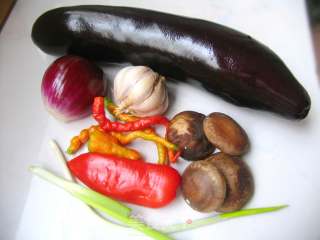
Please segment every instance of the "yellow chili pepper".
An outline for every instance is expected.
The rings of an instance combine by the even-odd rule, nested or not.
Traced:
[[[88,141],[89,137],[89,128],[87,129],[83,129],[80,133],[79,135],[75,136],[71,139],[70,144],[67,150],[68,155],[69,154],[73,154],[79,150],[82,145]]]
[[[146,140],[154,141],[156,143],[158,155],[158,163],[161,164],[168,164],[167,157],[167,150],[163,144],[163,141],[166,141],[166,143],[169,143],[170,148],[168,148],[173,150],[169,150],[172,154],[176,148],[175,146],[164,139],[162,137],[160,141],[155,141],[155,139],[150,138],[146,139],[141,136],[140,137]],[[134,121],[138,119],[140,119],[139,118],[130,114],[120,113],[116,110],[118,109],[116,105],[111,101],[105,98],[105,107],[106,105],[108,111],[115,117],[120,120],[126,122]],[[150,128],[143,131],[147,134],[151,134],[155,137],[160,138],[155,132],[153,129]],[[121,139],[123,140],[122,144],[126,144],[124,142],[129,140],[129,138],[132,138],[132,142],[135,138],[139,138],[138,137],[137,135],[134,139],[133,135],[127,137],[127,139]],[[169,157],[171,162],[175,162],[170,157],[171,155],[173,158],[173,154],[169,155]],[[122,141],[118,138],[120,142]]]
[[[165,148],[162,144],[156,143],[158,155],[158,163],[161,164],[167,164],[169,163],[167,157],[167,151],[166,146]]]
[[[88,144],[88,148],[89,152],[93,152],[105,154],[109,154],[134,160],[142,159],[140,154],[135,150],[128,148],[122,146],[117,143],[118,141],[115,137],[107,133],[102,132],[96,129],[94,131],[90,132],[90,136]]]
[[[165,139],[160,137],[153,133],[147,133],[143,131],[134,131],[127,134],[123,134],[118,132],[111,132],[111,135],[117,138],[121,144],[126,145],[138,138],[143,138],[141,139],[152,141],[156,143],[158,143],[168,148],[169,149],[175,150],[177,149],[176,145],[173,144],[169,142]]]
[[[167,152],[168,152],[165,146],[164,146],[160,143],[155,142],[157,148],[158,156],[158,163],[161,164],[169,164],[167,156]],[[148,133],[152,133],[156,135],[157,135],[154,131],[154,129],[148,128],[150,129],[145,129],[144,132]]]
[[[73,137],[70,141],[69,147],[67,149],[67,153],[69,154],[73,154],[77,152],[89,139],[89,133],[95,130],[103,131],[96,125],[92,125],[91,127],[81,130],[81,131],[79,134],[79,135]],[[118,142],[116,138],[113,138],[113,139],[116,143]]]
[[[79,137],[80,136],[77,136],[73,137],[70,141],[69,147],[68,147],[66,152],[69,154],[74,154],[76,151],[80,149],[80,148],[83,144]]]

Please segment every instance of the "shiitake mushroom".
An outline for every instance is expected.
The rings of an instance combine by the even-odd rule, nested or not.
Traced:
[[[207,138],[212,144],[223,152],[231,155],[238,156],[244,154],[248,150],[249,144],[248,136],[241,126],[233,119],[229,116],[225,114],[216,112],[210,114],[204,119],[203,126],[204,132]]]
[[[251,197],[253,193],[254,188],[253,179],[252,175],[248,167],[245,162],[238,157],[228,155],[224,153],[220,152],[211,156],[206,160],[215,165],[216,168],[222,173],[225,178],[227,188],[226,197],[223,204],[216,211],[223,212],[230,212],[238,210],[242,208],[248,201]]]
[[[187,167],[182,176],[182,192],[185,200],[192,208],[201,212],[210,212],[214,211],[229,212],[237,210],[244,206],[253,194],[253,179],[248,167],[241,159],[220,152],[215,154],[204,160],[200,161],[194,162]]]
[[[187,167],[182,176],[182,191],[185,201],[194,209],[201,212],[211,212],[221,207],[224,201],[226,194],[226,182],[224,177],[214,165],[208,161],[198,161],[194,162]]]
[[[206,116],[198,112],[190,111],[184,111],[174,116],[169,125],[166,137],[171,142],[177,145],[181,151],[181,156],[187,160],[197,160],[205,158],[213,152],[215,148],[208,140],[205,135],[203,129],[203,121]]]

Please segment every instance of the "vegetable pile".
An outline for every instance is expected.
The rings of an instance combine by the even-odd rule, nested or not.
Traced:
[[[173,239],[165,233],[184,231],[229,219],[279,210],[287,206],[247,209],[241,210],[248,202],[254,193],[254,180],[249,167],[243,159],[243,155],[248,152],[250,145],[248,136],[243,128],[232,118],[224,113],[214,112],[207,115],[193,111],[182,111],[169,120],[165,115],[169,105],[169,98],[164,73],[168,65],[174,68],[173,76],[180,72],[195,77],[210,90],[231,99],[238,104],[258,108],[267,109],[291,118],[301,119],[307,115],[310,107],[310,97],[275,54],[243,34],[201,20],[189,19],[140,9],[101,7],[99,11],[102,28],[97,30],[93,15],[86,17],[88,13],[97,11],[98,6],[81,6],[77,7],[55,9],[46,13],[37,20],[33,28],[32,36],[35,43],[43,50],[50,53],[64,53],[72,49],[80,55],[66,55],[57,59],[48,68],[43,77],[41,90],[44,103],[50,113],[64,121],[73,121],[87,116],[91,113],[93,123],[87,126],[71,139],[66,151],[73,158],[66,161],[58,146],[53,144],[63,164],[67,180],[58,177],[48,171],[34,166],[30,168],[32,172],[48,181],[61,187],[93,208],[102,211],[126,226],[134,228],[155,239]],[[216,216],[161,228],[156,230],[132,216],[131,209],[118,201],[134,204],[150,208],[161,208],[175,201],[179,188],[186,203],[193,209],[200,212],[224,212]],[[142,63],[149,66],[131,66],[121,69],[113,80],[113,97],[106,96],[106,86],[102,69],[87,59],[97,59],[103,52],[109,60],[121,61],[125,59],[133,63]],[[121,32],[119,26],[125,22],[139,33],[146,31],[128,20],[139,19],[141,24],[146,26],[157,23],[165,31],[166,35],[149,34],[159,45],[148,45],[144,39],[142,45],[132,40],[130,35]],[[138,139],[152,142],[157,146],[158,163],[150,163],[140,152],[129,145]],[[192,48],[189,54],[181,56],[181,48],[167,47],[172,45],[172,35],[190,38],[195,47],[201,42],[200,52],[209,54],[200,54]],[[111,34],[99,34],[104,25],[103,20],[106,15],[115,21],[118,31]],[[81,20],[76,35],[67,19],[60,20],[61,14],[73,15],[75,10],[78,14],[74,21]],[[236,61],[232,70],[222,62],[226,45],[228,52],[228,57]],[[178,159],[187,160],[189,164],[180,176],[174,165],[179,163]],[[196,28],[192,31],[184,26],[185,20],[191,25],[200,26],[201,32]],[[109,39],[117,34],[131,43],[120,42],[117,38]],[[52,29],[44,23],[54,26],[54,34],[61,32],[61,36],[52,35]],[[79,150],[86,146],[87,152],[75,156]],[[73,176],[88,187],[72,182]],[[88,22],[84,33],[81,24]],[[208,56],[217,50],[221,55]],[[159,127],[166,131],[163,135],[159,134]],[[173,43],[180,44],[180,37]],[[154,71],[151,66],[155,67],[161,74]],[[145,17],[139,13],[147,14],[150,18]],[[241,49],[246,49],[247,57]]]
[[[243,207],[253,194],[253,179],[248,167],[239,157],[248,150],[249,142],[248,137],[243,129],[230,117],[221,113],[212,113],[207,116],[193,111],[186,111],[178,114],[170,120],[162,115],[156,115],[152,113],[163,113],[167,107],[168,99],[166,86],[161,77],[154,72],[150,68],[137,66],[123,69],[116,75],[114,85],[114,97],[120,103],[119,107],[109,99],[99,95],[94,97],[92,101],[92,117],[96,123],[80,131],[79,135],[72,138],[66,152],[71,155],[76,154],[82,146],[87,145],[88,152],[79,155],[67,162],[67,167],[76,178],[90,188],[86,189],[74,183],[67,182],[40,168],[32,167],[31,171],[49,181],[62,187],[87,204],[104,212],[128,226],[135,228],[156,239],[171,239],[170,237],[153,229],[130,216],[132,210],[114,200],[118,200],[152,208],[160,208],[169,204],[176,198],[177,191],[180,186],[185,200],[193,209],[202,212],[232,212],[231,216],[222,214],[215,217],[196,221],[190,225],[180,224],[161,229],[162,232],[173,232],[185,230],[217,222],[226,219],[277,210],[283,207],[276,207],[237,211]],[[157,164],[145,162],[141,153],[134,149],[126,146],[137,139],[141,139],[154,142],[157,146],[158,158]],[[193,161],[183,172],[182,176],[169,164],[175,164],[180,156],[186,160]],[[48,68],[64,69],[65,60],[70,57],[65,55]],[[160,136],[157,132],[157,126],[165,127],[165,138]],[[106,110],[113,116],[114,120],[109,119],[106,114]],[[68,74],[64,74],[63,81],[68,82]],[[149,111],[144,111],[140,109],[150,107]],[[219,148],[222,152],[213,154]],[[73,71],[71,64],[68,70]],[[44,77],[43,82],[49,81]]]

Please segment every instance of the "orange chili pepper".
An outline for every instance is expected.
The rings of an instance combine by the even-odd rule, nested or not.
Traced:
[[[102,132],[98,130],[93,130],[95,131],[90,132],[90,136],[88,144],[88,148],[89,152],[92,152],[104,154],[109,154],[120,157],[127,158],[133,160],[143,159],[141,157],[141,156],[136,150],[124,147],[118,144],[118,140],[113,136],[107,133]]]
[[[177,149],[176,145],[173,144],[169,142],[165,139],[158,136],[153,133],[147,133],[143,131],[133,131],[127,134],[124,134],[116,132],[111,132],[110,134],[117,138],[121,144],[126,145],[130,143],[134,140],[138,138],[143,138],[141,139],[152,141],[160,144],[168,148],[169,149],[175,150]]]
[[[138,120],[139,118],[130,114],[123,113],[119,113],[117,110],[117,106],[111,101],[106,98],[105,99],[105,105],[107,109],[113,116],[122,121],[126,122],[130,122]],[[156,142],[157,149],[158,155],[158,163],[161,164],[168,164],[167,159],[167,149],[160,143]],[[156,137],[157,135],[154,130],[155,129],[149,128],[147,129],[145,129],[144,132],[149,133],[153,133]]]
[[[67,149],[67,153],[69,154],[73,154],[77,152],[81,147],[84,144],[88,141],[89,137],[89,132],[91,128],[95,127],[97,126],[92,126],[89,128],[83,129],[79,134],[79,135],[73,137],[70,141],[69,147]]]
[[[67,153],[69,154],[73,154],[77,152],[89,139],[90,132],[94,131],[95,130],[104,131],[98,127],[100,126],[94,125],[91,126],[91,127],[81,130],[81,131],[79,134],[79,135],[73,137],[70,141],[69,147],[67,149]],[[114,139],[115,143],[118,143],[118,141],[115,137]]]
[[[156,143],[158,155],[158,163],[161,164],[168,164],[167,159],[167,151],[166,146],[170,149],[176,149],[175,145],[160,137],[151,132],[150,133],[139,131],[135,131],[128,134],[127,135],[115,132],[110,132],[110,134],[114,136],[118,139],[121,144],[125,145],[130,143],[134,140],[138,138],[143,138],[141,139],[152,141]]]

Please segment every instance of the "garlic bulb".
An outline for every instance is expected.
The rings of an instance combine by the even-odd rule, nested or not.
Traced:
[[[129,112],[137,116],[149,116],[163,114],[167,110],[168,104],[168,95],[165,83],[165,78],[152,70],[151,68],[144,66],[130,66],[126,67],[119,71],[114,80],[114,101],[118,104],[119,108],[118,110],[122,112]]]

